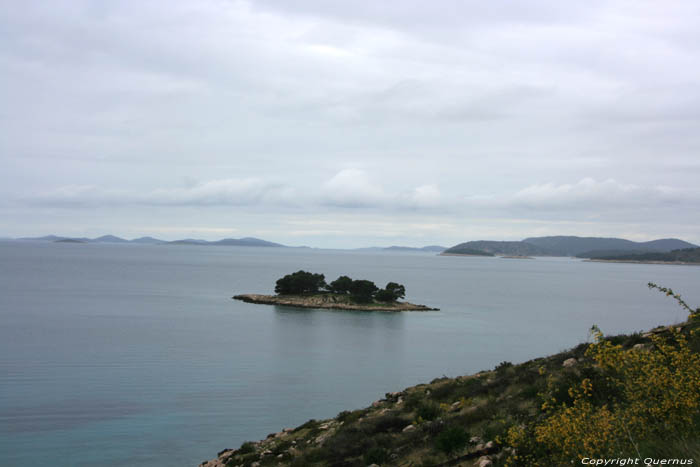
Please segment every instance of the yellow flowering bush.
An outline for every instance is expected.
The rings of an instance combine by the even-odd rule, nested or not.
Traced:
[[[640,451],[647,442],[656,443],[660,440],[696,439],[700,433],[700,355],[692,350],[687,337],[676,328],[669,328],[666,332],[650,336],[651,343],[627,349],[604,338],[600,330],[594,327],[595,340],[586,351],[598,376],[595,381],[585,378],[569,389],[570,402],[558,402],[552,395],[552,377],[548,376],[548,388],[542,408],[546,418],[533,426],[511,427],[505,441],[516,449],[507,461],[507,465],[556,465],[569,464],[583,458],[628,457],[641,457]],[[697,316],[698,310],[693,310],[681,301],[681,305],[689,311],[691,321]],[[680,297],[666,289],[650,284],[651,288],[657,288],[680,301]],[[690,338],[694,339],[696,330],[690,330]],[[605,392],[614,387],[614,396]],[[597,388],[604,393],[596,393]]]

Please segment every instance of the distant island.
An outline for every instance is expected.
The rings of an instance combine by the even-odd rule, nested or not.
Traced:
[[[405,286],[391,281],[382,289],[378,288],[371,280],[354,280],[347,276],[341,276],[329,284],[325,280],[325,275],[301,270],[284,276],[276,281],[275,291],[276,295],[247,294],[235,295],[234,299],[249,303],[275,305],[308,308],[316,308],[367,311],[387,311],[391,312],[408,311],[425,311],[438,310],[424,305],[418,305],[406,302],[400,302],[399,299],[405,297]]]
[[[599,253],[588,258],[587,261],[614,262],[636,263],[657,264],[677,264],[700,265],[700,248],[687,248],[685,249],[679,249],[668,252],[651,252],[631,254],[613,254]]]
[[[666,253],[673,250],[695,248],[699,246],[677,239],[662,239],[645,242],[636,242],[619,238],[586,237],[566,236],[551,236],[549,237],[532,237],[519,241],[494,241],[484,240],[464,242],[447,249],[440,254],[447,256],[494,256],[492,255],[523,257],[546,256],[559,256],[568,257],[575,256],[589,258],[602,252],[614,254]]]
[[[232,238],[227,238],[211,241],[202,239],[190,238],[171,240],[164,240],[148,236],[139,237],[130,240],[110,234],[94,238],[51,235],[36,237],[6,238],[0,236],[0,241],[39,242],[62,243],[99,243],[113,244],[170,245],[215,246],[273,247],[278,248],[311,248],[307,246],[290,246],[254,237]],[[371,247],[350,249],[350,251],[385,252],[410,252],[439,253],[447,249],[447,247],[436,245],[431,245],[420,247],[394,245],[386,247]]]
[[[163,245],[191,245],[214,246],[240,246],[263,247],[286,247],[288,246],[252,237],[246,237],[237,239],[233,238],[229,238],[213,241],[189,238],[171,241],[168,241],[146,236],[129,240],[113,235],[106,235],[94,238],[80,237],[68,237],[51,235],[40,237],[26,237],[14,239],[16,241],[33,242],[74,243],[100,243],[123,244],[140,244]]]
[[[668,253],[675,250],[698,248],[697,245],[675,238],[661,239],[645,242],[636,242],[620,238],[562,236],[548,236],[546,237],[531,237],[516,241],[504,241],[482,240],[463,242],[449,248],[437,245],[418,247],[396,245],[385,247],[373,247],[344,249],[340,250],[356,252],[417,253],[436,253],[442,256],[468,256],[491,257],[495,256],[521,259],[545,256],[576,257],[590,259],[609,259],[613,256],[638,255],[650,253]],[[130,240],[113,235],[105,235],[95,238],[48,235],[42,237],[2,238],[3,241],[65,243],[161,245],[188,246],[224,246],[278,248],[311,248],[307,246],[294,247],[254,237],[228,238],[213,241],[193,238],[188,238],[168,241],[148,236],[144,236]],[[646,262],[658,260],[640,259]]]

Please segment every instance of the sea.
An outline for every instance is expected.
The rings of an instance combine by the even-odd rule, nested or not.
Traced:
[[[0,242],[0,466],[9,467],[31,465],[71,466],[195,466],[223,450],[314,419],[330,418],[342,411],[365,407],[389,392],[445,376],[456,376],[490,369],[504,361],[516,363],[562,351],[590,339],[589,330],[594,324],[607,334],[635,332],[684,320],[685,314],[675,301],[647,287],[648,281],[672,288],[693,306],[700,306],[700,267],[586,262],[575,258],[518,259],[440,256],[430,253],[172,245],[79,244],[28,242]],[[392,313],[300,309],[242,303],[231,298],[238,293],[272,293],[277,278],[300,269],[323,274],[330,281],[341,275],[371,280],[381,286],[392,280],[405,285],[408,301],[436,307],[441,311]]]

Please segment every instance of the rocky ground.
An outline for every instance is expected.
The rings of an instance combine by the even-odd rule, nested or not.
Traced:
[[[418,305],[406,302],[399,302],[389,303],[375,302],[364,304],[351,302],[348,296],[333,294],[320,294],[307,296],[301,295],[271,295],[249,294],[235,295],[233,299],[239,300],[250,303],[286,306],[308,308],[318,308],[363,311],[378,311],[389,312],[412,311],[433,311],[438,309],[422,305]]]

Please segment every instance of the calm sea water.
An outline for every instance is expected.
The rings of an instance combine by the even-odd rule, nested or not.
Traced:
[[[645,286],[650,281],[675,288],[692,304],[700,304],[700,267],[588,263],[559,257],[532,260],[450,257],[404,253],[358,253],[331,251],[223,247],[0,243],[0,466],[17,466],[40,462],[54,466],[192,466],[224,449],[315,418],[331,417],[342,410],[364,407],[386,393],[444,375],[453,376],[490,368],[504,360],[518,362],[563,350],[587,339],[590,326],[597,323],[606,333],[637,331],[681,320],[684,315],[676,304]],[[331,280],[341,274],[370,279],[381,285],[391,280],[405,284],[409,301],[440,307],[440,312],[395,314],[289,309],[241,303],[230,299],[234,293],[270,293],[278,276],[300,269],[322,272]]]

